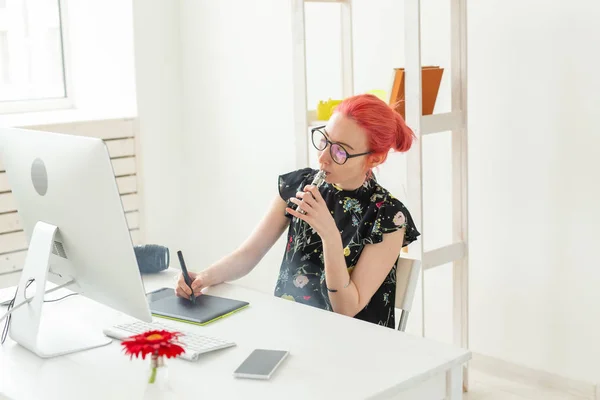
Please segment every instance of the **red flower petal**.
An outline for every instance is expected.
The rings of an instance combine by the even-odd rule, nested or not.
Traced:
[[[179,332],[171,332],[163,330],[160,331],[154,330],[137,335],[132,336],[126,339],[121,343],[126,354],[132,358],[135,354],[136,358],[140,356],[144,359],[146,355],[150,354],[158,356],[165,356],[168,358],[175,357],[183,353],[184,349],[180,346],[178,340],[181,335]]]

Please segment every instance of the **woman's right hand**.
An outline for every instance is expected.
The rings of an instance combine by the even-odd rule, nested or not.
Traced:
[[[189,272],[189,275],[192,280],[192,290],[186,283],[182,273],[180,273],[177,282],[177,286],[175,290],[177,296],[184,298],[189,299],[193,289],[194,296],[197,297],[202,294],[201,290],[208,286],[206,276],[201,272],[199,273]]]

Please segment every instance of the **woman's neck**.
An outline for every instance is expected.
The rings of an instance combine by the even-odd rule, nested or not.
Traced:
[[[366,177],[361,177],[363,178],[357,178],[353,180],[349,180],[344,182],[336,183],[335,182],[335,186],[336,186],[343,190],[348,191],[352,191],[356,190],[361,187],[364,183],[366,179]]]

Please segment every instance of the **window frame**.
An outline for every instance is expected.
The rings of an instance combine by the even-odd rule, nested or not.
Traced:
[[[62,53],[63,75],[65,90],[65,96],[60,98],[54,98],[7,101],[0,102],[0,115],[7,114],[12,114],[49,111],[70,109],[74,108],[72,77],[70,63],[71,57],[69,39],[67,0],[57,0],[59,8],[59,16]]]

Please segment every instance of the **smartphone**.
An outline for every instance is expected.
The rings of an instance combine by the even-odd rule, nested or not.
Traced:
[[[239,378],[262,379],[270,379],[272,375],[285,358],[288,356],[289,352],[280,350],[256,349],[244,360],[234,372],[234,376]]]

